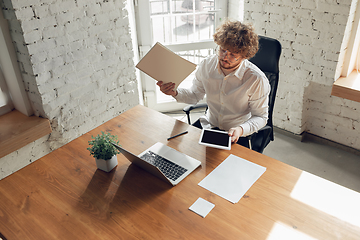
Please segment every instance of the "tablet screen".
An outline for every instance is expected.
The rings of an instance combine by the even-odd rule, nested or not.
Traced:
[[[202,132],[199,142],[201,144],[208,146],[218,148],[231,150],[231,138],[226,131],[222,131],[210,129],[203,129]]]

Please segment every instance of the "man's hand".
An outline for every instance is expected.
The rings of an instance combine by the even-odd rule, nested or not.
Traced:
[[[158,81],[157,84],[160,87],[160,91],[167,95],[170,95],[174,97],[178,95],[177,90],[174,91],[175,85],[176,84],[171,82],[167,83],[163,83],[162,81]]]
[[[243,131],[242,127],[237,127],[233,128],[230,128],[228,134],[230,137],[231,135],[231,141],[236,143],[241,136],[242,136],[243,132]]]

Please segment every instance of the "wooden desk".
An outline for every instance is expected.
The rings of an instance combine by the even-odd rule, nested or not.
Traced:
[[[355,192],[314,176],[276,160],[234,144],[231,151],[207,148],[197,143],[200,133],[198,129],[160,113],[141,106],[137,106],[88,133],[47,155],[21,170],[0,181],[0,232],[8,239],[179,239],[242,239],[277,239],[360,239],[359,193]],[[201,161],[203,165],[174,188],[128,162],[122,155],[118,155],[118,167],[108,174],[96,169],[95,161],[86,149],[92,135],[97,135],[101,131],[109,131],[119,136],[121,145],[137,154],[159,141],[164,143]],[[265,167],[266,171],[237,204],[233,204],[199,186],[198,183],[226,158],[231,153]],[[199,196],[217,205],[205,219],[187,209],[196,201]],[[167,137],[188,129],[189,134],[167,141]]]

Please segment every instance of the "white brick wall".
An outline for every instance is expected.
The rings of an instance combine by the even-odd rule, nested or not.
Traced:
[[[343,39],[348,39],[348,35],[345,30],[349,14],[354,14],[354,10],[351,6],[351,0],[338,1],[334,0],[303,0],[299,1],[273,0],[264,1],[258,0],[245,0],[244,9],[245,7],[244,21],[253,23],[256,30],[260,35],[264,35],[278,39],[282,44],[283,49],[280,62],[280,81],[274,111],[274,125],[297,134],[306,131],[333,141],[355,148],[360,150],[360,139],[359,135],[360,125],[360,103],[355,102],[340,98],[330,96],[332,85],[339,72],[336,68],[338,61],[342,59],[346,49],[342,45]],[[228,0],[233,8],[237,8],[237,0]],[[230,12],[230,17],[236,18],[236,14]]]
[[[19,150],[0,159],[0,179],[36,160],[42,156],[98,126],[138,103],[138,96],[131,39],[129,29],[129,23],[123,0],[96,1],[92,0],[5,0],[0,3],[6,19],[8,19],[26,89],[37,116],[49,118],[53,130],[51,134]]]

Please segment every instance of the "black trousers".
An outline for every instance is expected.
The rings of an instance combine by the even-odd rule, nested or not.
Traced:
[[[238,144],[245,147],[250,148],[249,143],[249,139],[246,137],[240,137],[237,142],[237,144]],[[194,126],[200,129],[202,129],[202,127],[199,118],[197,121],[192,124],[192,126]],[[218,128],[214,128],[212,129],[219,130],[224,131]]]

